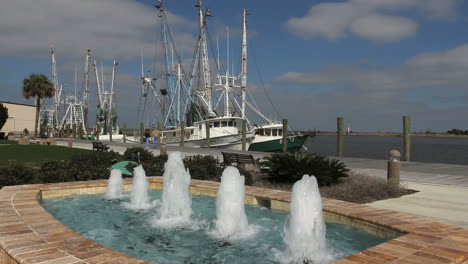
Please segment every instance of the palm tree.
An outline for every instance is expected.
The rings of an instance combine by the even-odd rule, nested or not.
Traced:
[[[36,116],[35,121],[34,136],[37,137],[37,129],[38,125],[39,117],[40,106],[44,97],[50,97],[54,96],[55,91],[53,85],[45,75],[41,74],[31,74],[28,79],[23,79],[23,97],[27,98],[34,97],[36,104]]]

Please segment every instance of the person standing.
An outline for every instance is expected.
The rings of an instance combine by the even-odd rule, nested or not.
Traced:
[[[146,148],[149,148],[151,135],[149,129],[150,128],[147,128],[144,133],[145,140],[145,144]]]
[[[159,144],[160,131],[156,128],[154,128],[153,132],[152,130],[152,134],[153,140],[154,148],[157,149]]]

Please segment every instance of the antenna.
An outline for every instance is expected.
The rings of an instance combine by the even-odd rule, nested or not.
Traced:
[[[220,61],[219,46],[219,38],[217,35],[217,66],[219,70],[220,67]]]
[[[105,91],[104,82],[103,66],[102,60],[101,62],[101,79],[102,83],[101,86],[103,87],[101,87],[103,91]]]
[[[228,75],[229,73],[229,63],[230,65],[229,58],[229,28],[227,25],[227,69],[226,71]]]
[[[77,69],[75,66],[75,73],[74,78],[75,76],[74,83],[74,88],[75,96],[75,100],[77,100]]]

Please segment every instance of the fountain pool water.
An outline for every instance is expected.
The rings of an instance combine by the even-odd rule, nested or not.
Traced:
[[[123,187],[122,171],[118,169],[113,169],[110,176],[107,187],[107,197],[110,199],[121,198],[124,185]]]
[[[130,195],[130,202],[124,204],[125,207],[132,209],[149,209],[152,205],[149,200],[148,195],[149,183],[147,179],[146,174],[141,164],[134,168],[134,174],[132,187]]]
[[[215,228],[212,233],[215,237],[230,240],[235,240],[245,238],[254,235],[255,231],[254,227],[248,225],[247,217],[244,209],[245,191],[244,184],[245,180],[244,176],[241,176],[237,168],[230,166],[223,171],[221,178],[221,183],[218,190],[216,201],[216,213]]]
[[[326,244],[326,227],[323,218],[322,207],[322,203],[316,178],[314,176],[304,175],[302,179],[293,185],[289,214],[288,218],[285,223],[283,231],[283,239],[286,249],[284,252],[277,254],[278,259],[284,263],[329,263],[332,259]]]
[[[182,157],[180,152],[171,152],[169,154],[168,161],[164,164],[163,185],[163,193],[161,206],[157,214],[154,218],[153,224],[157,227],[164,227],[171,228],[175,227],[186,226],[191,223],[192,208],[191,207],[192,203],[189,188],[191,180],[189,171],[185,169],[183,162]]]
[[[209,232],[213,230],[216,217],[216,202],[214,198],[203,196],[192,196],[193,220],[201,223],[197,229],[185,228],[171,229],[154,227],[154,209],[133,211],[121,206],[121,201],[107,199],[105,195],[85,195],[46,199],[41,202],[44,207],[60,221],[81,235],[112,249],[140,259],[155,263],[227,263],[231,264],[252,263],[280,263],[275,257],[274,250],[286,252],[281,232],[285,221],[288,216],[287,212],[270,210],[259,206],[244,205],[249,224],[257,226],[260,231],[252,238],[230,241],[215,238]],[[332,249],[332,257],[336,259],[353,254],[393,238],[389,236],[375,236],[365,230],[337,223],[327,223],[326,234],[327,243]],[[148,197],[152,200],[162,199],[162,191],[151,190]],[[124,196],[123,201],[129,201],[130,197]]]

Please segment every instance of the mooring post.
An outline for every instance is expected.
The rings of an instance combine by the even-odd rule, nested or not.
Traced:
[[[113,130],[112,122],[109,122],[108,129],[109,141],[112,142],[112,128]]]
[[[123,143],[126,143],[126,123],[124,123],[123,126]]]
[[[96,136],[96,140],[100,141],[99,140],[100,135],[101,131],[101,128],[102,124],[100,123],[97,124]]]
[[[79,140],[83,139],[83,134],[82,123],[78,123],[78,129],[77,127],[78,131],[78,139],[81,139]]]
[[[69,136],[70,125],[68,124],[66,124],[65,127],[65,132],[64,130],[65,134],[65,137],[68,138]]]
[[[343,117],[338,117],[337,120],[337,157],[342,157],[343,155],[343,124],[344,122]]]
[[[210,121],[208,120],[209,121],[205,121],[205,125],[206,137],[206,148],[210,148]]]
[[[181,121],[180,126],[181,126],[180,137],[180,146],[182,147],[184,146],[185,134],[185,121]]]
[[[246,119],[243,119],[242,122],[242,151],[246,151],[246,135],[247,123]]]
[[[77,136],[76,131],[76,125],[74,122],[72,125],[72,135],[73,139],[76,139],[76,134]]]
[[[141,143],[145,143],[144,140],[144,136],[143,138],[144,134],[144,125],[142,121],[140,124],[140,129],[139,133],[140,137],[140,141]]]
[[[410,131],[410,116],[403,116],[403,124],[404,142],[404,161],[410,161],[410,136],[411,138]]]
[[[282,146],[282,148],[283,152],[287,152],[288,148],[288,120],[286,119],[282,119],[283,129]]]
[[[399,186],[400,182],[400,152],[396,150],[391,150],[389,153],[389,157],[387,171],[387,183],[392,185]]]

